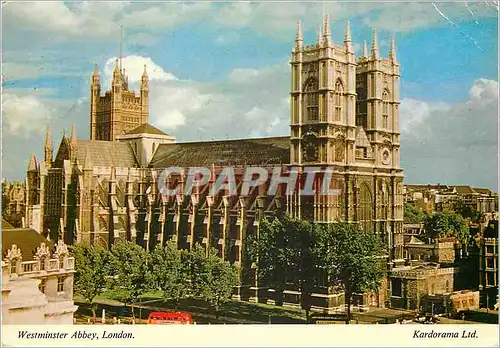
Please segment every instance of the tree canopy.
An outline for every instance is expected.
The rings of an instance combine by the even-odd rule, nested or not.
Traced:
[[[381,256],[382,246],[379,236],[369,232],[363,232],[356,225],[340,223],[334,224],[311,224],[307,221],[292,219],[288,217],[281,217],[270,221],[264,220],[260,223],[258,234],[253,237],[249,237],[249,253],[257,266],[258,270],[259,280],[275,290],[277,302],[282,301],[282,292],[288,282],[298,286],[302,296],[302,307],[309,315],[311,293],[318,283],[330,285],[341,285],[345,291],[346,304],[350,307],[352,296],[355,292],[363,292],[369,290],[376,290],[384,273],[385,259]]]
[[[461,215],[451,212],[449,213],[437,213],[427,216],[424,221],[424,236],[428,238],[434,239],[448,237],[455,237],[460,243],[465,244],[467,243],[469,236],[469,228],[467,222]]]
[[[421,223],[424,221],[425,215],[422,211],[413,205],[409,203],[405,202],[404,205],[404,223],[408,224],[412,224]]]
[[[382,253],[382,245],[379,236],[370,232],[366,232],[360,229],[357,225],[344,223],[337,223],[318,227],[316,253],[321,266],[325,268],[328,278],[329,285],[340,283],[345,292],[345,299],[347,307],[347,314],[350,319],[350,306],[352,302],[352,297],[354,293],[361,293],[367,291],[375,291],[379,286],[381,280],[384,274],[385,259]]]
[[[152,264],[150,254],[140,246],[134,243],[127,241],[114,245],[111,251],[111,270],[112,284],[111,289],[115,298],[131,306],[132,315],[134,318],[134,305],[138,300],[139,297],[154,288],[152,273]]]
[[[108,278],[111,255],[107,249],[99,246],[76,245],[71,247],[71,251],[75,259],[75,267],[76,271],[75,275],[74,284],[75,291],[88,301],[91,305],[93,317],[95,320],[96,314],[96,308],[93,302],[96,296],[101,295],[106,289]]]

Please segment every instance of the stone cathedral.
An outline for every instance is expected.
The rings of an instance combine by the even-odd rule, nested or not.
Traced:
[[[145,68],[138,93],[129,90],[126,73],[117,60],[110,90],[102,93],[98,68],[91,76],[90,140],[78,138],[74,125],[69,136],[63,135],[55,152],[49,128],[46,135],[43,160],[38,161],[33,154],[29,161],[26,180],[26,224],[54,240],[61,238],[68,244],[85,243],[109,247],[123,240],[133,241],[149,249],[168,240],[175,240],[180,248],[190,248],[196,243],[217,249],[221,257],[241,267],[242,286],[235,290],[235,297],[257,301],[268,296],[266,288],[259,284],[244,256],[246,235],[257,233],[260,219],[285,213],[318,222],[350,221],[380,235],[387,247],[388,267],[399,264],[402,258],[403,190],[403,173],[400,167],[399,99],[400,67],[396,58],[395,43],[392,37],[388,58],[381,58],[374,30],[369,54],[365,43],[361,57],[355,56],[348,22],[343,45],[334,44],[331,39],[328,15],[314,44],[304,45],[300,22],[291,56],[290,135],[285,137],[197,142],[177,142],[176,138],[148,124],[149,100],[148,76]],[[298,168],[299,172],[307,167],[333,170],[332,186],[340,191],[340,195],[322,195],[320,191],[313,196],[289,195],[281,187],[273,197],[267,194],[268,183],[253,189],[245,196],[236,196],[223,192],[212,196],[207,187],[199,187],[189,196],[179,195],[167,198],[159,193],[158,182],[162,170],[170,166],[211,168],[214,175],[228,165],[235,167],[237,186],[242,185],[243,171],[246,166]],[[318,290],[313,299],[313,308],[330,309],[340,305],[342,300],[321,284],[317,284]],[[384,306],[389,284],[368,299],[370,305]],[[186,185],[186,174],[167,177],[168,184]],[[285,302],[296,303],[300,297],[292,288],[285,292]]]

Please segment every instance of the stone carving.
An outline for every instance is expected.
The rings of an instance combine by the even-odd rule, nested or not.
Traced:
[[[66,244],[61,240],[59,240],[56,246],[55,256],[63,256],[68,254],[68,249]]]
[[[306,134],[306,135],[303,140],[303,157],[304,161],[309,162],[314,162],[318,160],[319,150],[318,151],[317,137],[313,134]]]
[[[50,252],[49,248],[48,248],[44,242],[42,242],[40,246],[41,247],[37,247],[35,255],[38,259],[41,259],[45,257],[49,256]]]
[[[7,251],[7,255],[6,258],[10,261],[17,259],[22,259],[22,256],[21,249],[16,246],[18,245],[13,244],[11,248]]]
[[[334,157],[336,162],[343,162],[345,159],[345,139],[342,137],[338,137],[335,141],[335,157]]]

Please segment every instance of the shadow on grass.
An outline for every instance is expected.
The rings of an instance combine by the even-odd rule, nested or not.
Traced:
[[[266,324],[270,322],[273,324],[301,324],[305,323],[305,319],[303,315],[300,311],[286,310],[279,307],[267,307],[239,301],[230,301],[223,306],[219,312],[219,317],[217,320],[215,310],[203,301],[195,299],[181,300],[181,304],[177,307],[177,311],[190,312],[194,321],[198,324]],[[172,301],[166,301],[156,298],[145,297],[141,299],[141,303],[137,303],[134,307],[135,318],[146,319],[152,311],[174,311],[175,307]],[[115,317],[122,319],[132,317],[130,307],[114,303],[105,303],[105,300],[97,300],[98,306],[97,315],[99,319],[103,308],[105,311],[107,319]],[[79,306],[75,317],[80,321],[86,321],[92,314],[89,303],[75,301]]]

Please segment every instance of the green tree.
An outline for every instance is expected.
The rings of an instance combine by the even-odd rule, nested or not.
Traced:
[[[405,202],[404,205],[404,223],[411,224],[413,224],[422,223],[425,217],[425,214],[420,211],[420,209],[409,203]]]
[[[470,218],[472,222],[481,222],[484,218],[484,214],[483,214],[476,209],[472,207],[471,206],[470,204],[466,204],[461,201],[457,202],[454,209],[456,213],[460,215],[464,218]]]
[[[202,267],[197,269],[198,271],[194,278],[195,284],[195,292],[196,296],[202,299],[214,308],[216,317],[218,320],[220,309],[231,297],[233,288],[239,284],[238,271],[236,267],[218,257],[216,249],[209,250],[208,256],[205,257],[204,252],[200,254],[197,249],[192,253],[198,253],[198,257],[202,255],[203,259]]]
[[[315,273],[314,260],[314,236],[311,223],[284,216],[271,222],[264,220],[260,222],[258,235],[250,236],[247,243],[249,259],[257,266],[259,279],[264,283],[274,289],[276,305],[283,305],[283,292],[287,283],[291,283],[297,285],[301,294],[301,304],[309,320],[310,298],[313,290]]]
[[[77,293],[87,300],[91,307],[93,318],[95,321],[96,315],[97,305],[93,302],[96,296],[98,296],[105,291],[109,272],[110,252],[106,249],[99,246],[89,246],[79,244],[71,248],[71,252],[75,259],[75,268],[76,270],[74,282],[75,292]]]
[[[320,261],[319,265],[326,269],[330,285],[341,284],[344,290],[348,318],[351,318],[350,306],[351,306],[353,294],[377,289],[384,274],[384,264],[382,254],[382,244],[378,235],[360,230],[357,225],[344,223],[336,223],[324,226],[318,226],[316,229],[317,233],[316,254]]]
[[[169,241],[165,247],[157,246],[151,254],[153,277],[154,286],[162,292],[164,300],[172,299],[176,310],[182,300],[192,294],[187,262],[187,252],[183,250],[179,250],[175,242]]]
[[[127,241],[114,245],[111,251],[112,258],[111,260],[112,278],[111,287],[113,297],[131,307],[132,316],[135,320],[134,305],[140,297],[148,291],[154,289],[150,253],[146,252],[142,247],[134,243]]]
[[[258,235],[248,235],[247,247],[249,259],[253,261],[257,267],[257,274],[259,281],[274,289],[275,295],[274,301],[278,305],[282,305],[283,301],[283,293],[286,283],[285,275],[289,263],[287,259],[286,244],[286,232],[282,223],[277,217],[270,221],[265,219],[260,222],[258,229]]]
[[[465,244],[467,243],[469,235],[469,228],[465,219],[460,215],[452,212],[450,213],[437,213],[427,216],[424,221],[424,236],[428,238],[434,239],[448,237],[455,237],[460,243]]]

